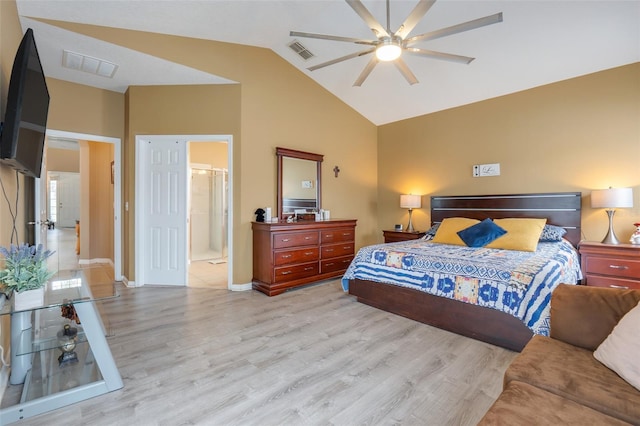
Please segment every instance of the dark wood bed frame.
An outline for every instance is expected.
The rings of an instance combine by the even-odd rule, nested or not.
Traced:
[[[359,302],[449,331],[520,352],[533,335],[530,329],[520,320],[503,312],[446,298],[431,295],[417,290],[365,280],[356,279],[349,282],[349,293],[357,297]],[[437,223],[448,217],[466,217],[475,219],[517,217],[547,218],[547,223],[563,227],[568,230],[565,237],[576,247],[581,237],[581,192],[576,192],[562,193],[515,194],[495,195],[453,196],[431,196],[431,222]]]

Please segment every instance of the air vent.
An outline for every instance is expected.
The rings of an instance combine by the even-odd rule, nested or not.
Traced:
[[[103,77],[112,78],[118,67],[118,65],[102,59],[96,58],[66,50],[63,50],[63,66],[72,69],[98,75]]]
[[[303,46],[299,41],[295,40],[287,46],[292,49],[292,50],[305,60],[307,60],[315,56],[313,55],[315,54],[311,53],[305,46]]]

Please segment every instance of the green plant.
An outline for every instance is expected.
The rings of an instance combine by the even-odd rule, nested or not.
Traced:
[[[49,250],[45,250],[42,244],[36,246],[22,243],[18,246],[12,245],[8,248],[4,247],[0,247],[0,254],[4,256],[5,263],[4,269],[0,270],[0,282],[2,282],[6,290],[18,291],[18,292],[36,289],[43,287],[46,283],[54,274],[54,272],[50,272],[47,267],[47,258],[51,256],[53,252]]]

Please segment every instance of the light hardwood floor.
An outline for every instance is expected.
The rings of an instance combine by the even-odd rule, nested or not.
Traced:
[[[29,419],[25,423],[31,425],[319,425],[393,424],[414,425],[475,425],[500,392],[504,370],[516,354],[510,351],[453,334],[361,304],[341,290],[337,279],[270,298],[258,292],[240,292],[203,288],[119,288],[120,298],[102,303],[101,312],[109,321],[114,335],[109,342],[124,381],[123,389]]]

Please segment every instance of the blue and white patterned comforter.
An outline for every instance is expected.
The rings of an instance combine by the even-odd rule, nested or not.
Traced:
[[[549,335],[549,318],[551,293],[559,283],[576,284],[582,277],[577,252],[568,241],[554,242],[539,242],[536,252],[526,252],[439,244],[424,240],[414,240],[403,242],[370,246],[360,249],[342,279],[343,290],[348,291],[348,280],[356,278],[406,287],[445,297],[502,311],[521,319],[535,334]]]

